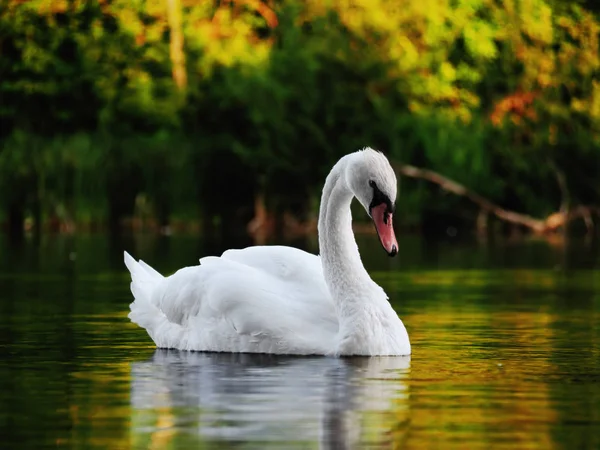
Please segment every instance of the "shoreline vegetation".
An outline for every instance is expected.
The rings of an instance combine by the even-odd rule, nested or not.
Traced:
[[[398,175],[418,179],[426,180],[440,187],[442,191],[468,198],[479,210],[473,229],[479,237],[487,234],[490,217],[514,226],[513,235],[518,234],[517,227],[527,230],[538,236],[548,236],[567,229],[571,222],[581,220],[585,226],[586,235],[593,234],[596,230],[595,219],[600,218],[600,207],[579,205],[571,209],[565,199],[561,204],[560,210],[551,214],[545,218],[536,218],[517,212],[507,210],[452,180],[432,171],[408,165],[393,163],[394,169]],[[285,212],[280,219],[268,212],[259,200],[255,205],[254,216],[248,224],[238,224],[238,231],[243,230],[260,242],[265,242],[270,237],[275,235],[291,238],[317,234],[317,215],[304,222],[301,222],[289,212]],[[120,223],[121,229],[136,232],[152,232],[165,235],[176,233],[201,233],[205,227],[213,231],[219,228],[218,220],[206,227],[206,223],[199,219],[171,219],[168,224],[161,224],[151,211],[139,212],[134,216],[123,219]],[[78,223],[53,217],[40,226],[40,232],[66,233],[107,231],[102,222]],[[376,234],[372,224],[363,217],[359,217],[353,224],[354,232],[362,234]],[[24,232],[36,231],[35,226],[31,219],[25,219]],[[401,225],[397,228],[414,232],[414,227]],[[135,203],[143,203],[142,199]]]
[[[6,0],[0,16],[0,229],[17,238],[29,232],[62,232],[152,230],[159,232],[246,232],[265,236],[314,233],[322,184],[333,163],[342,155],[366,146],[383,151],[396,166],[400,179],[396,226],[422,233],[443,233],[452,228],[480,235],[485,233],[551,235],[569,228],[588,235],[599,230],[600,212],[600,5],[593,1],[499,0],[494,2],[435,0],[432,4],[378,0],[364,2],[276,0],[215,2],[174,0],[167,2]],[[356,213],[356,229],[371,233],[372,226]]]

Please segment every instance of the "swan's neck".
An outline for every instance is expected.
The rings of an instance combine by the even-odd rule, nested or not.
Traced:
[[[338,340],[335,351],[341,354],[370,355],[395,354],[410,354],[410,346],[405,328],[388,301],[385,292],[369,276],[362,263],[352,228],[352,220],[350,206],[354,196],[346,180],[346,168],[354,155],[350,154],[340,160],[334,167],[328,176],[322,194],[318,226],[320,253],[324,277],[337,309],[339,324]]]
[[[322,195],[318,225],[319,245],[325,279],[331,293],[339,308],[343,308],[347,303],[362,295],[366,294],[365,290],[371,290],[374,284],[364,267],[362,263],[352,228],[352,219],[350,207],[354,195],[347,185],[345,178],[345,169],[351,154],[340,160],[332,169],[326,180]]]

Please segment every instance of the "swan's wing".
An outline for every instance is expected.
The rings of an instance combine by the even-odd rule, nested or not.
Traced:
[[[332,301],[325,282],[320,257],[296,248],[284,246],[253,246],[242,249],[227,250],[222,254],[221,258],[237,262],[262,271],[280,280],[296,283],[303,283],[314,292],[315,296]]]
[[[289,258],[275,258],[286,253],[277,248],[276,255],[261,253],[263,259],[252,259],[254,267],[229,257],[205,257],[199,266],[185,268],[166,278],[154,294],[153,302],[169,320],[195,332],[187,337],[186,348],[222,351],[261,351],[277,353],[320,352],[330,344],[337,332],[338,324],[334,306],[323,280],[318,256],[307,260],[319,262],[317,267],[294,262]]]
[[[300,308],[299,317],[306,315],[306,319],[321,324],[323,320],[337,324],[337,316],[332,298],[325,281],[320,257],[296,248],[285,246],[253,246],[242,249],[226,250],[220,258],[232,261],[257,269],[261,274],[268,276],[263,287],[268,287],[273,293],[276,289],[280,289],[279,298],[291,301],[290,305]]]

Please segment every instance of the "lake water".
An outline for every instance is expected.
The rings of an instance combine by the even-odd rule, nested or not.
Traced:
[[[359,244],[367,269],[386,290],[409,332],[414,351],[411,358],[358,358],[284,357],[193,353],[155,350],[145,332],[128,321],[129,276],[122,262],[123,247],[165,273],[197,262],[198,257],[249,243],[244,240],[205,240],[195,237],[126,237],[113,242],[102,236],[48,237],[14,246],[0,235],[0,419],[0,448],[216,449],[315,448],[331,449],[364,448],[449,449],[529,448],[600,449],[600,251],[597,243],[571,242],[478,243],[453,241],[435,242],[408,236],[400,240],[400,257],[387,258],[372,235],[361,238]],[[314,250],[314,241],[301,244]]]

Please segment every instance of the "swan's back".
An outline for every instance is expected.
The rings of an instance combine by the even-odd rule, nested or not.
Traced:
[[[313,290],[326,297],[330,297],[324,278],[320,257],[292,247],[280,246],[254,246],[249,248],[227,250],[222,254],[221,258],[237,262],[263,271],[279,280],[297,284],[307,283]]]

